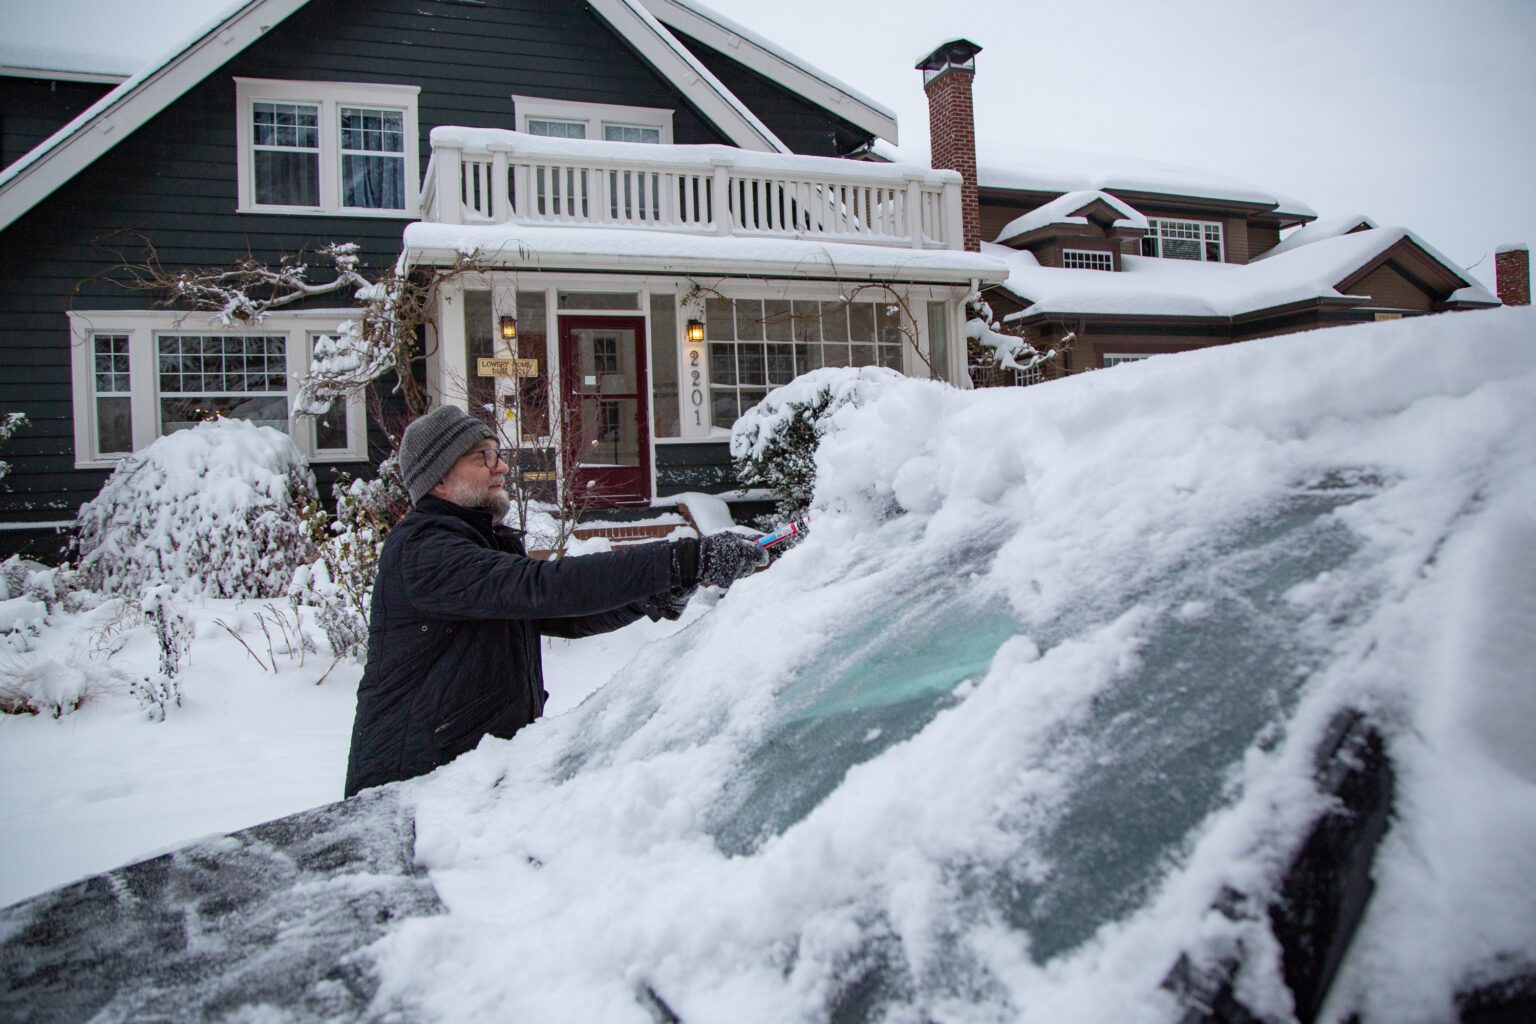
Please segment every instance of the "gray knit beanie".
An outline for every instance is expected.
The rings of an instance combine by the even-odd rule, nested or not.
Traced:
[[[447,473],[455,462],[470,451],[484,439],[495,439],[495,434],[487,424],[454,406],[444,405],[411,422],[406,428],[401,439],[399,463],[405,485],[413,503],[419,502]]]

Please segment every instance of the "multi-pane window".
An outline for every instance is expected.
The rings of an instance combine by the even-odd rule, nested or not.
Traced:
[[[403,209],[405,205],[405,121],[404,111],[343,106],[339,110],[340,125],[342,204],[346,207],[373,209]]]
[[[586,139],[586,123],[581,121],[541,118],[528,118],[526,124],[527,134],[557,138]]]
[[[69,313],[75,461],[81,466],[108,466],[118,456],[142,449],[158,437],[216,417],[242,418],[289,433],[301,453],[328,462],[348,462],[366,458],[365,419],[359,397],[340,400],[317,416],[291,417],[290,390],[312,370],[320,339],[335,336],[339,317],[335,311],[304,314],[273,312],[260,328],[241,332],[185,326],[177,314],[150,310],[93,311],[88,314]]]
[[[740,300],[710,299],[706,304],[706,336],[708,341],[711,408],[714,427],[727,427],[764,397],[768,390],[816,368],[877,365],[901,369],[903,334],[896,308],[885,303],[800,300]]]
[[[287,338],[283,335],[229,335],[161,334],[156,338],[161,427],[162,433],[169,433],[215,417],[241,418],[286,432],[288,428],[287,376]]]
[[[300,213],[342,213],[355,216],[399,215],[414,211],[418,198],[417,87],[381,84],[316,82],[237,78],[239,209],[243,212]]]
[[[548,137],[578,139],[587,139],[587,121],[550,118],[531,118],[526,119],[526,130],[530,134]],[[663,141],[661,128],[656,126],[621,124],[603,122],[602,127],[602,138],[607,141],[659,144]]]
[[[320,205],[320,149],[319,106],[308,104],[262,101],[252,103],[253,182],[255,203],[262,205],[315,206]]]
[[[129,337],[125,334],[97,334],[92,337],[93,380],[96,421],[97,451],[102,454],[121,454],[133,451]]]
[[[1113,254],[1106,252],[1068,249],[1062,251],[1063,267],[1069,269],[1083,269],[1105,271],[1114,271]]]
[[[662,140],[660,128],[655,126],[614,124],[605,123],[603,127],[605,141],[628,142],[651,144],[660,144]]]
[[[517,126],[526,133],[548,137],[656,144],[667,144],[673,142],[672,131],[673,110],[669,109],[565,100],[514,94],[511,98],[514,106]]]
[[[1223,258],[1222,225],[1218,222],[1188,221],[1149,218],[1149,230],[1142,240],[1142,254],[1146,256],[1214,262],[1220,262]]]
[[[1107,368],[1112,366],[1139,361],[1149,358],[1149,355],[1139,354],[1106,354],[1102,356],[1103,366]]]
[[[614,374],[619,372],[618,338],[614,336],[599,336],[593,338],[593,368],[596,373],[603,374]]]

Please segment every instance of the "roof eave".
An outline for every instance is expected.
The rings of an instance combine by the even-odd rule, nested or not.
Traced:
[[[69,70],[21,65],[12,65],[0,64],[0,77],[23,78],[47,81],[61,81],[100,84],[117,85],[127,80],[130,76],[125,74]]]
[[[899,144],[897,119],[894,112],[851,90],[810,65],[760,45],[756,40],[737,31],[732,25],[702,9],[673,0],[640,0],[650,13],[667,26],[686,34],[859,128],[894,144]]]
[[[561,253],[545,255],[522,248],[515,252],[509,251],[504,259],[479,254],[491,270],[515,269],[525,273],[586,273],[683,276],[716,278],[729,277],[806,281],[851,281],[915,285],[968,286],[974,281],[986,286],[1006,280],[1006,270],[989,271],[979,267],[950,267],[894,268],[888,264],[857,264],[843,259],[836,263],[811,259],[796,261],[699,256],[631,255],[606,253]],[[465,255],[459,246],[410,244],[404,250],[404,265],[409,268],[448,268]]]

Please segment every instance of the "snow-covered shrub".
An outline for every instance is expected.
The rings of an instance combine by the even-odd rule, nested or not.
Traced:
[[[316,608],[316,616],[336,657],[362,657],[367,641],[369,603],[385,534],[412,507],[394,454],[381,465],[378,476],[371,480],[356,480],[336,488],[336,513],[333,519],[314,505],[305,512],[320,557],[295,573],[290,590],[293,599]]]
[[[295,569],[314,558],[313,547],[298,515],[301,505],[316,500],[316,486],[307,464],[287,434],[238,419],[219,419],[168,435],[121,461],[98,496],[80,508],[77,539],[82,577],[95,590],[137,598],[148,585],[168,584],[180,590],[221,598],[283,595]]]
[[[735,473],[743,487],[768,489],[777,501],[776,515],[782,519],[798,517],[809,507],[815,484],[815,451],[836,413],[844,407],[861,405],[889,385],[904,379],[898,371],[880,367],[854,368],[827,368],[811,371],[774,390],[737,420],[732,430],[731,451]]]
[[[5,413],[0,415],[0,445],[6,441],[21,427],[29,423],[25,413]],[[11,468],[8,462],[0,459],[0,481],[4,480]]]
[[[57,570],[13,556],[0,563],[0,648],[23,654],[32,649],[32,638],[36,637],[57,603],[58,591],[55,580]]]
[[[98,693],[115,690],[121,692],[126,683],[131,689],[132,682],[115,669],[86,662],[64,664],[52,659],[33,656],[0,660],[0,713],[35,715],[46,714],[56,718],[77,710]]]
[[[186,617],[172,599],[173,588],[168,585],[156,585],[146,589],[140,608],[147,621],[154,630],[160,651],[160,672],[166,679],[173,680],[179,677],[183,663],[190,655],[193,631]]]
[[[182,700],[179,677],[151,676],[144,676],[127,681],[129,693],[136,698],[150,719],[162,722],[166,720],[168,710],[172,705],[180,707]]]

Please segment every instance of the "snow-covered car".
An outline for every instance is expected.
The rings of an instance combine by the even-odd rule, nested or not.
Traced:
[[[35,1020],[144,1018],[766,1022],[1430,1021],[1492,1019],[1536,1004],[1536,570],[1536,322],[1527,309],[1367,325],[1143,361],[1034,388],[968,392],[907,379],[839,413],[821,447],[811,535],[767,572],[739,584],[670,638],[650,645],[586,702],[426,777],[80,883],[0,912],[4,1015]]]

